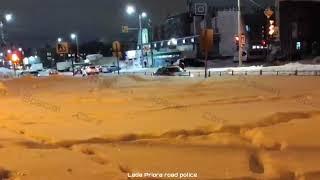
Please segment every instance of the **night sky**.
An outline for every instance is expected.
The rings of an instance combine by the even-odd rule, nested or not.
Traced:
[[[39,47],[43,46],[47,43],[54,43],[59,36],[69,40],[69,35],[72,31],[78,33],[80,42],[84,42],[97,39],[109,42],[121,37],[121,25],[129,24],[133,28],[138,22],[137,17],[131,17],[126,15],[125,10],[127,4],[135,5],[137,9],[146,11],[152,19],[155,25],[163,20],[168,15],[177,12],[182,12],[186,10],[186,0],[1,0],[0,7],[0,11],[10,12],[14,14],[14,21],[8,25],[7,29],[9,41],[17,44],[21,44],[25,47]]]

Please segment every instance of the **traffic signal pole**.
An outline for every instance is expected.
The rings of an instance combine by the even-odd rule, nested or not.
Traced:
[[[241,7],[240,0],[238,0],[238,29],[239,45],[239,56],[238,54],[239,58],[238,56],[239,60],[239,67],[243,66],[242,65],[242,49],[241,34]]]

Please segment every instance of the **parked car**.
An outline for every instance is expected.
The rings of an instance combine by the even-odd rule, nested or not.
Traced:
[[[98,69],[94,66],[89,66],[85,68],[86,74],[89,75],[95,75],[99,74],[99,69]]]
[[[168,67],[163,67],[158,69],[154,74],[154,75],[159,76],[189,76],[191,75],[180,67],[178,66],[170,66]]]

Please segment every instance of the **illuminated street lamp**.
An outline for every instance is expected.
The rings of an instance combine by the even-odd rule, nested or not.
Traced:
[[[78,59],[79,51],[79,45],[78,38],[77,34],[74,33],[73,32],[70,36],[72,40],[74,40],[76,43],[76,47],[77,47],[75,59],[77,60]],[[74,61],[72,57],[72,65],[73,77],[75,75],[74,68]]]
[[[13,63],[13,66],[15,75],[16,77],[16,63],[17,65],[20,60],[20,59],[18,55],[14,53],[13,55],[12,53],[11,59]]]
[[[11,60],[15,63],[17,63],[20,59],[18,55],[16,54],[12,54],[12,56]]]
[[[59,44],[60,43],[62,42],[62,38],[58,38],[57,40]]]
[[[146,12],[142,12],[141,15],[142,18],[146,18],[147,17],[147,13]]]
[[[142,19],[146,18],[147,17],[147,13],[146,12],[142,12],[138,14],[139,21],[139,25],[140,41],[141,57],[140,62],[141,60],[141,65],[143,64],[144,58],[144,53],[143,49],[144,51],[143,44],[143,36]],[[128,15],[133,15],[136,11],[135,7],[130,5],[128,7],[127,5],[126,11]]]
[[[126,10],[127,14],[129,14],[130,15],[135,13],[135,7],[130,5],[126,7],[128,8]]]
[[[13,17],[13,15],[11,14],[6,14],[5,17],[6,21],[8,22],[12,21]]]
[[[70,36],[72,40],[75,40],[77,48],[77,53],[76,51],[77,55],[76,58],[79,54],[79,47],[78,36],[74,33],[73,32]]]
[[[0,15],[0,30],[1,40],[3,44],[7,43],[5,42],[4,27],[5,23],[11,22],[13,18],[13,15],[11,14],[3,14],[5,15]]]

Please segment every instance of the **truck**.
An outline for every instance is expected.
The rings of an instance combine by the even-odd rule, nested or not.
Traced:
[[[71,69],[72,69],[72,62],[66,61],[64,62],[59,62],[56,64],[58,72],[59,71],[63,71],[61,72],[68,71]]]

